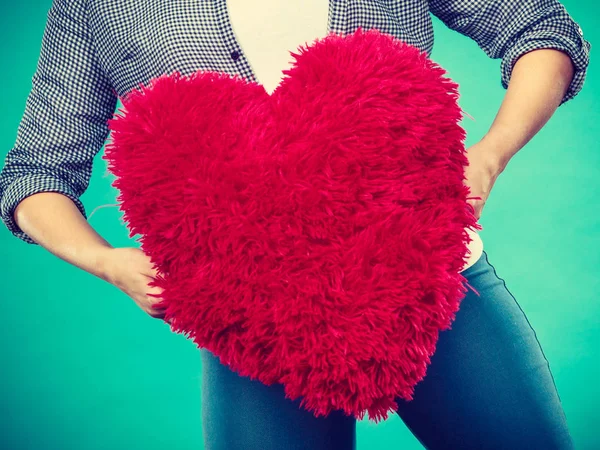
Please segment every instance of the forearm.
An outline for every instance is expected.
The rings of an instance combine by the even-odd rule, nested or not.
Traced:
[[[60,258],[98,277],[106,280],[104,261],[106,250],[113,247],[91,227],[73,202],[66,196],[56,192],[41,192],[30,196],[21,201],[14,212],[14,217],[19,227],[41,246]]]
[[[497,115],[484,139],[491,144],[488,148],[493,152],[492,158],[495,159],[499,172],[503,171],[509,161],[547,122],[560,104],[568,88],[573,76],[574,70],[571,59],[565,53],[552,49],[540,49],[525,54],[515,63],[506,93]]]

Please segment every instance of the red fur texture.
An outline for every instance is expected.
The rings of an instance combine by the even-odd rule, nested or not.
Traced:
[[[359,30],[347,36],[332,34],[299,49],[293,65],[270,96],[260,84],[223,73],[200,71],[188,76],[163,75],[123,96],[124,108],[109,121],[112,136],[105,153],[131,237],[140,235],[141,247],[160,272],[153,284],[164,289],[159,307],[164,307],[172,329],[215,354],[234,371],[268,385],[281,382],[289,399],[303,398],[301,405],[318,417],[338,408],[362,420],[366,412],[375,423],[397,407],[395,398],[412,399],[414,387],[425,375],[441,329],[449,329],[466,290],[461,272],[469,240],[465,227],[481,229],[467,200],[469,190],[463,183],[466,158],[457,87],[425,53],[375,29]]]

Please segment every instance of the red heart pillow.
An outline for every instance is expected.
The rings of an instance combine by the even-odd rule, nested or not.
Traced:
[[[395,397],[411,400],[414,387],[425,375],[440,330],[449,328],[465,292],[462,270],[469,240],[465,227],[479,227],[467,201],[468,189],[463,183],[466,160],[456,84],[421,51],[375,29],[345,36],[331,34],[292,55],[297,60],[271,96],[262,86],[228,74],[199,71],[185,78],[178,73],[153,79],[149,86],[129,92],[123,99],[123,114],[110,120],[111,138],[105,153],[127,224],[161,274],[153,284],[163,288],[161,304],[173,329],[219,356],[232,370],[268,385],[281,382],[289,399],[302,396],[302,406],[318,416],[339,408],[358,418],[383,419],[396,408]]]

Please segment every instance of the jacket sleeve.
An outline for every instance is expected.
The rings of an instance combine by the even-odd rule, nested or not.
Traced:
[[[32,194],[45,191],[59,192],[73,200],[85,218],[85,209],[79,198],[87,188],[90,180],[93,159],[102,147],[108,135],[107,120],[111,118],[116,108],[117,96],[96,60],[92,42],[88,34],[83,0],[54,0],[49,10],[42,40],[40,56],[18,130],[15,144],[6,156],[0,175],[0,215],[7,228],[17,237],[30,244],[36,243],[18,227],[13,218],[14,211],[19,202]]]
[[[429,0],[430,11],[450,28],[474,40],[485,53],[493,59],[501,58],[501,85],[507,89],[513,67],[519,57],[533,50],[547,48],[559,49],[570,56],[575,68],[574,77],[560,105],[576,96],[582,88],[589,63],[590,43],[584,39],[582,29],[570,16],[563,5],[558,0]]]

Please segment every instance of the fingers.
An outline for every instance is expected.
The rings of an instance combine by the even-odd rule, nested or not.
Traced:
[[[158,272],[154,265],[151,261],[150,257],[142,250],[137,247],[134,258],[137,259],[136,264],[137,267],[140,272],[141,273],[149,277],[154,278],[156,277]]]
[[[158,270],[157,269],[153,267],[152,263],[148,260],[141,266],[141,273],[151,278],[156,278],[158,274]]]
[[[146,303],[146,312],[153,318],[164,320],[166,309],[165,307],[157,307],[156,305],[160,303],[162,299],[163,289],[150,283],[155,280],[158,274],[158,270],[153,265],[149,257],[144,252],[140,250],[139,255],[143,260],[140,265],[141,271],[140,269],[141,274],[145,276],[147,283],[145,303]],[[171,323],[171,319],[165,322]]]
[[[147,271],[147,275],[153,278],[156,278],[158,274],[158,273],[157,269],[152,266],[149,266]]]
[[[163,289],[157,286],[149,286],[146,290],[146,297],[145,302],[147,306],[146,311],[151,317],[159,319],[164,319],[165,315],[166,309],[165,307],[156,307],[162,300]]]
[[[114,248],[114,273],[118,275],[111,279],[111,283],[113,284],[135,301],[136,304],[146,313],[154,318],[165,319],[166,307],[161,305],[163,292],[163,288],[155,285],[159,280],[157,279],[158,271],[154,266],[149,257],[141,249],[132,247]]]

